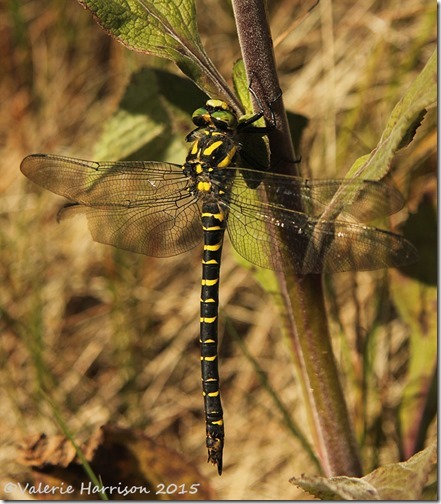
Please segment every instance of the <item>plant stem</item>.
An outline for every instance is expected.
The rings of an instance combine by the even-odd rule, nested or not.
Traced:
[[[277,273],[281,296],[284,307],[284,318],[285,328],[293,351],[294,361],[300,376],[314,442],[325,474],[329,476],[340,475],[360,476],[362,472],[357,446],[340,382],[332,348],[325,308],[322,278],[318,275],[297,276],[291,273]],[[232,0],[242,53],[248,78],[259,103],[264,109],[266,118],[270,117],[270,107],[275,117],[276,128],[268,134],[271,152],[271,169],[281,173],[298,175],[297,164],[293,163],[296,158],[292,144],[277,75],[271,38],[263,0]]]
[[[284,107],[276,69],[271,37],[262,0],[232,0],[240,44],[248,79],[252,86],[253,90],[259,101],[259,106],[254,105],[257,111],[263,106],[266,118],[273,115],[277,126],[269,135],[271,143],[271,166],[277,165],[279,172],[292,174],[297,165],[292,162],[296,159],[290,135],[286,113]]]

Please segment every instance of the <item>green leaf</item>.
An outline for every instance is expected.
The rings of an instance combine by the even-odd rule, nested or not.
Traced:
[[[185,134],[195,127],[191,121],[191,114],[204,100],[204,96],[190,81],[160,70],[143,69],[133,74],[115,113],[106,122],[100,139],[96,142],[94,152],[94,160],[118,160],[122,159],[153,160],[181,163],[186,156],[188,147],[184,140]]]
[[[435,105],[437,97],[437,54],[436,49],[422,71],[412,84],[406,94],[397,104],[394,108],[377,146],[368,157],[364,156],[355,162],[349,171],[347,177],[360,177],[371,180],[379,180],[387,174],[396,151],[405,146],[411,141],[427,109]]]
[[[92,12],[95,18],[105,31],[127,47],[131,49],[171,60],[204,91],[210,96],[222,98],[238,107],[238,103],[236,98],[205,52],[198,34],[194,0],[78,0],[83,6]]]
[[[253,114],[253,107],[249,91],[249,86],[246,74],[244,63],[242,59],[238,59],[235,63],[233,67],[233,83],[235,91],[244,109],[246,114]]]
[[[343,476],[339,477],[327,478],[315,476],[301,476],[303,477],[290,479],[291,483],[301,488],[310,494],[322,500],[380,500],[378,493],[373,486],[359,478],[349,477]]]
[[[368,180],[380,180],[388,173],[395,153],[410,142],[427,109],[435,105],[437,96],[437,55],[436,49],[422,71],[412,84],[406,94],[397,104],[393,110],[379,142],[375,149],[369,154],[363,156],[356,160],[348,172],[345,178],[362,178]],[[333,200],[321,218],[331,220],[336,218],[340,212],[342,207],[350,204],[357,196],[357,192],[346,190],[343,184],[341,191],[337,192]]]
[[[135,153],[154,141],[160,141],[170,137],[170,120],[163,105],[158,99],[158,87],[153,73],[144,71],[133,75],[118,108],[110,119],[106,121],[101,138],[95,143],[94,160],[111,160],[130,159]]]
[[[390,464],[380,467],[364,477],[362,479],[376,488],[381,500],[417,500],[421,499],[424,488],[435,464],[437,452],[436,443],[433,443],[424,450],[419,452],[405,462]]]
[[[409,328],[409,342],[410,342],[407,385],[404,391],[400,410],[401,428],[403,436],[403,443],[407,453],[415,442],[424,439],[430,418],[424,416],[427,401],[434,401],[434,397],[430,397],[429,391],[433,375],[436,375],[437,353],[437,287],[426,285],[417,280],[394,272],[391,284],[391,292],[395,306],[401,318]],[[436,400],[432,407],[435,408]]]
[[[380,467],[362,478],[347,477],[343,476],[330,478],[303,476],[299,478],[293,478],[289,481],[307,492],[323,500],[420,500],[424,492],[424,488],[433,469],[436,459],[436,442],[430,446],[413,456],[406,462],[390,464]]]

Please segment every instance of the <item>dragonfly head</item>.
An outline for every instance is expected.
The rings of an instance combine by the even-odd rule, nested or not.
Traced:
[[[205,107],[198,108],[193,114],[192,117],[193,122],[196,126],[205,128],[210,126],[223,131],[233,131],[237,128],[238,122],[237,117],[233,109],[225,102],[220,100],[211,99],[206,102]]]

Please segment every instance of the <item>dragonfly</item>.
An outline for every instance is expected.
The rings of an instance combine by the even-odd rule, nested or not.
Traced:
[[[31,181],[70,200],[59,212],[60,219],[73,214],[85,214],[92,237],[95,241],[149,256],[166,257],[183,253],[203,242],[200,311],[200,339],[202,386],[204,399],[208,461],[213,463],[221,475],[223,466],[224,422],[219,386],[218,343],[219,282],[223,240],[226,230],[234,248],[243,258],[260,267],[278,271],[289,271],[300,275],[397,267],[416,261],[416,249],[402,236],[363,224],[372,219],[397,212],[403,205],[403,197],[394,187],[380,182],[364,180],[306,179],[243,166],[240,139],[246,132],[259,132],[256,123],[262,113],[243,119],[224,101],[210,98],[205,105],[194,112],[192,118],[195,128],[186,138],[190,145],[185,162],[181,165],[166,162],[134,161],[95,162],[48,154],[32,154],[22,161],[21,170]],[[331,202],[343,194],[352,194],[352,198],[344,198],[337,219],[323,218]]]

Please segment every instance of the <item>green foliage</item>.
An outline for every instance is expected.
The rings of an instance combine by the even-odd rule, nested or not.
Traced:
[[[290,481],[312,495],[322,500],[378,500],[389,501],[422,500],[425,495],[425,487],[433,473],[436,462],[436,444],[434,443],[424,450],[418,453],[405,462],[386,465],[378,468],[362,478],[350,478],[345,476],[329,478],[303,476],[299,478],[292,478]]]
[[[397,103],[392,112],[377,146],[371,153],[356,160],[346,176],[351,177],[359,177],[371,180],[380,180],[388,173],[393,159],[397,151],[410,143],[425,114],[427,109],[435,106],[437,95],[437,51],[435,50],[422,71],[412,84],[404,97]]]
[[[437,69],[436,65],[437,55],[436,49],[418,77],[413,83],[404,97],[395,106],[376,147],[368,154],[364,155],[356,160],[346,175],[347,179],[357,178],[369,180],[382,180],[389,172],[392,161],[397,151],[410,143],[425,114],[427,109],[435,105],[437,93]],[[342,189],[336,195],[335,199],[324,212],[322,218],[331,219],[337,217],[342,207],[350,204],[357,197],[357,193],[353,191],[348,191],[343,184]]]
[[[223,97],[237,106],[237,101],[225,82],[206,54],[199,37],[197,29],[195,4],[193,0],[155,1],[143,0],[79,0],[81,4],[92,12],[99,23],[107,32],[126,46],[131,49],[171,60],[204,91],[211,96]]]
[[[142,159],[151,159],[168,161],[180,163],[186,154],[187,148],[183,136],[183,132],[189,131],[193,126],[190,115],[205,98],[188,80],[163,71],[144,68],[133,74],[116,111],[106,122],[101,136],[95,145],[93,158],[97,160]]]

